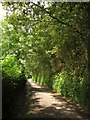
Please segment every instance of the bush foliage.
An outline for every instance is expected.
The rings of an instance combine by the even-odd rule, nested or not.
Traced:
[[[25,85],[26,79],[22,66],[21,66],[16,58],[10,55],[8,55],[6,59],[2,61],[2,67],[3,65],[2,72],[2,77],[3,75],[2,84],[2,89],[3,87],[2,91],[2,95],[3,103],[2,102],[3,109],[3,117],[5,117],[10,116],[7,114],[11,114],[13,108],[16,101],[15,101],[17,98],[19,94],[17,93],[19,93],[23,90]]]

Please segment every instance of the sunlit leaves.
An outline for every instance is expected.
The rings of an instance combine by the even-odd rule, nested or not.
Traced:
[[[18,78],[20,76],[22,69],[21,65],[20,67],[18,62],[15,58],[15,57],[8,55],[6,59],[2,61],[2,66],[3,66],[2,70],[4,74],[7,74],[5,75],[9,77],[13,79],[11,80]],[[5,77],[4,75],[3,77]]]

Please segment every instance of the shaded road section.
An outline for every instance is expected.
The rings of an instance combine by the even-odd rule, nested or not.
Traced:
[[[16,102],[15,108],[14,108],[12,116],[14,118],[66,118],[64,119],[69,118],[75,119],[73,118],[81,119],[81,120],[83,119],[90,120],[89,115],[84,112],[85,111],[81,109],[80,106],[75,106],[75,104],[71,103],[71,102],[61,95],[57,93],[51,91],[49,88],[43,87],[35,83],[34,83],[30,78],[27,82],[26,86],[21,95],[20,96],[19,100],[17,101]]]

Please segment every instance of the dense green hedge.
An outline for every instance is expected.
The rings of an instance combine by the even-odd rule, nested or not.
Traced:
[[[69,71],[63,70],[63,71],[59,73],[54,76],[51,77],[38,74],[33,76],[33,80],[39,84],[41,85],[48,86],[50,88],[51,88],[57,92],[62,94],[63,95],[67,98],[73,101],[74,102],[81,104],[83,106],[87,106],[85,107],[90,108],[90,92],[89,94],[90,89],[90,85],[87,75],[88,77],[87,70],[86,72],[83,76],[83,74],[80,76],[74,74]]]
[[[26,78],[24,72],[24,68],[23,70],[22,65],[19,64],[15,57],[11,56],[7,56],[7,58],[6,59],[2,61],[2,77],[3,75],[2,84],[2,101],[3,99],[2,106],[2,114],[3,118],[8,117],[10,117],[14,106],[15,106],[16,99],[17,99],[19,94],[21,93],[22,89],[24,89],[26,81]]]
[[[62,72],[57,74],[54,78],[53,82],[53,86],[52,84],[54,90],[55,90],[68,98],[77,103],[81,103],[79,104],[87,106],[87,108],[90,108],[90,95],[89,90],[90,92],[90,88],[89,84],[90,85],[87,81],[88,81],[88,77],[84,76],[83,77],[79,77],[74,75],[72,75],[68,72],[66,71],[62,71]]]
[[[36,74],[32,76],[33,81],[34,81],[39,84],[45,86],[49,86],[47,87],[52,88],[52,79],[51,81],[52,77],[51,79],[49,75],[38,74]]]

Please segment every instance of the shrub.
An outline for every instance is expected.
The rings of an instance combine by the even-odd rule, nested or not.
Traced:
[[[53,82],[53,88],[55,91],[60,93],[73,101],[77,103],[80,103],[82,105],[87,105],[88,107],[89,109],[90,107],[90,101],[89,103],[90,99],[90,93],[89,95],[90,87],[88,81],[85,76],[79,76],[81,77],[73,75],[68,71],[69,72],[63,71],[62,72],[57,74],[58,75],[55,75]]]
[[[19,94],[22,90],[23,89],[24,89],[26,81],[26,76],[25,78],[24,70],[21,64],[20,65],[18,61],[15,57],[8,55],[6,59],[2,61],[2,73],[3,77],[2,82],[2,95],[3,103],[2,101],[3,113],[3,117],[7,117],[10,113],[11,114],[12,109],[11,111],[11,109],[14,104],[15,100],[18,96]]]

